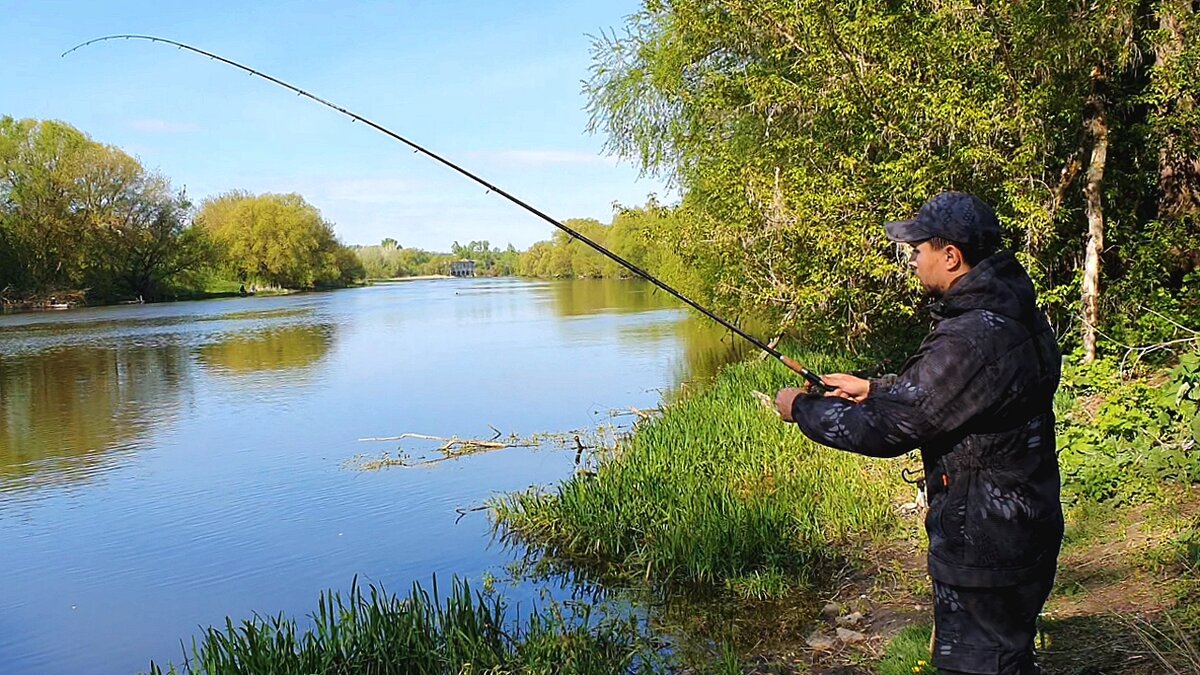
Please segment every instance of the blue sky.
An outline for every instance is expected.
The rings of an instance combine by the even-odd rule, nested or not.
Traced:
[[[590,36],[621,25],[639,6],[635,0],[576,2],[397,1],[393,2],[98,2],[35,0],[0,3],[5,39],[0,42],[0,115],[64,120],[101,142],[117,145],[184,188],[195,201],[235,188],[259,192],[298,192],[322,211],[345,243],[371,244],[391,236],[407,246],[447,251],[452,241],[484,240],[523,248],[549,236],[554,228],[425,157],[333,111],[229,67],[165,45],[130,41],[99,43],[60,59],[61,52],[86,39],[114,33],[152,34],[184,42],[249,65],[357,112],[460,164],[557,218],[590,217],[609,222],[614,202],[637,206],[652,192],[670,203],[676,196],[658,179],[639,177],[636,167],[602,155],[603,138],[586,134],[587,115],[580,82],[588,76]]]

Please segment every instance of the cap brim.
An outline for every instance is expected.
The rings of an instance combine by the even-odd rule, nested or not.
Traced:
[[[894,242],[910,243],[928,239],[932,236],[914,220],[890,222],[885,223],[885,228],[888,239]]]

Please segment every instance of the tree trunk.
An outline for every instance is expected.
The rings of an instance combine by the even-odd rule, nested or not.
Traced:
[[[1108,131],[1105,106],[1100,91],[1103,80],[1103,73],[1098,68],[1093,71],[1093,92],[1088,101],[1089,115],[1086,123],[1088,132],[1092,139],[1092,151],[1087,173],[1087,180],[1083,190],[1086,200],[1086,213],[1088,224],[1088,232],[1085,251],[1084,276],[1082,286],[1082,306],[1084,361],[1089,363],[1095,360],[1097,355],[1096,343],[1099,320],[1100,278],[1101,254],[1104,244],[1104,219],[1102,199],[1102,186],[1107,157],[1108,143]]]
[[[1158,215],[1165,218],[1177,218],[1200,210],[1200,156],[1189,150],[1200,144],[1200,130],[1185,125],[1183,129],[1168,131],[1160,148],[1159,165],[1161,193]],[[1159,9],[1159,28],[1162,36],[1155,47],[1156,68],[1164,70],[1173,67],[1186,47],[1183,24],[1195,11],[1189,1],[1163,2]],[[1195,110],[1196,102],[1182,86],[1159,104],[1159,114],[1165,118],[1189,116]]]

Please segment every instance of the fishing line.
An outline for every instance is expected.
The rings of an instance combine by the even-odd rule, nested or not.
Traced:
[[[140,40],[168,44],[216,60],[287,89],[360,122],[402,143],[434,160],[503,197],[609,258],[748,341],[806,379],[816,389],[826,392],[830,389],[820,378],[802,365],[677,291],[657,278],[580,233],[499,187],[399,134],[345,108],[277,78],[222,56],[173,40],[150,35],[120,34],[95,38],[76,45],[62,54],[63,57],[90,44],[113,40]]]

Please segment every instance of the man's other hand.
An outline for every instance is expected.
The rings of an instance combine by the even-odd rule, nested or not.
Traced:
[[[795,399],[805,394],[804,390],[800,388],[783,388],[777,394],[775,400],[775,407],[781,419],[787,422],[794,422],[792,414],[792,410]]]
[[[830,397],[840,397],[859,404],[867,398],[870,386],[869,380],[847,374],[837,373],[822,376],[822,380],[832,389],[823,395]]]

